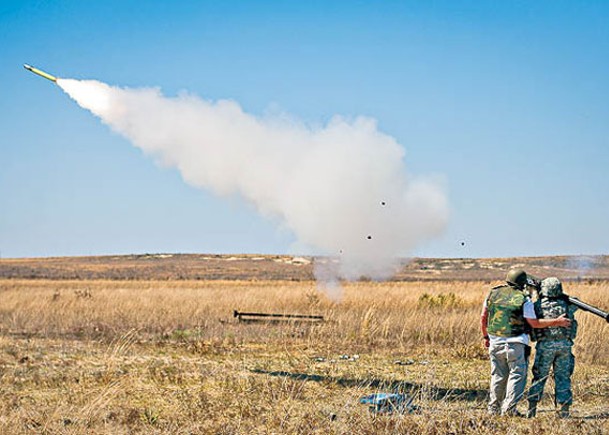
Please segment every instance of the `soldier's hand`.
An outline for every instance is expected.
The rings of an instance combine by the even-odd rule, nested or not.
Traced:
[[[567,318],[565,314],[563,314],[556,319],[557,321],[556,326],[561,327],[570,327],[571,325],[571,320]]]
[[[484,343],[484,347],[487,348],[489,348],[490,344],[490,340],[488,336],[484,336],[483,339]]]

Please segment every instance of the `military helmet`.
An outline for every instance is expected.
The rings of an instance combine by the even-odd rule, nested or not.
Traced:
[[[506,282],[518,288],[523,288],[527,283],[527,275],[525,271],[521,269],[511,269],[507,274],[506,278]]]
[[[560,297],[563,293],[562,285],[559,279],[555,277],[550,277],[542,280],[541,285],[540,295],[544,297],[553,298]]]

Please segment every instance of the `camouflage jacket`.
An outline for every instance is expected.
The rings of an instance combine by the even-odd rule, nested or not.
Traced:
[[[504,337],[515,337],[530,331],[523,314],[523,307],[525,302],[530,299],[527,291],[517,289],[508,285],[501,285],[493,288],[487,297],[486,302],[488,313],[487,329],[489,334]]]
[[[553,319],[565,314],[571,321],[571,327],[557,327],[539,328],[533,330],[533,338],[538,341],[562,340],[575,339],[577,332],[577,322],[574,318],[574,314],[578,307],[568,303],[567,299],[562,297],[556,298],[552,298],[541,296],[534,304],[536,316],[540,319]]]

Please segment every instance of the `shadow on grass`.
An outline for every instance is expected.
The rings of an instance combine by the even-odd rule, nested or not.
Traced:
[[[389,380],[371,378],[353,379],[302,373],[296,373],[285,371],[268,371],[260,369],[252,369],[252,373],[288,378],[296,380],[335,384],[344,387],[354,387],[387,391],[412,395],[418,395],[433,400],[458,401],[486,401],[488,394],[488,390],[474,389],[462,389],[458,388],[452,389],[442,388],[403,381]]]
[[[577,417],[573,417],[574,419],[583,420],[594,420],[609,419],[609,412],[601,412],[601,413],[583,416]]]

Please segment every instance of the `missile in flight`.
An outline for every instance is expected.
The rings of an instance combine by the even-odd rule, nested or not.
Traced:
[[[56,83],[57,79],[57,77],[51,75],[41,70],[31,66],[27,64],[23,64],[24,68],[32,72],[33,73],[38,75],[51,81]]]

